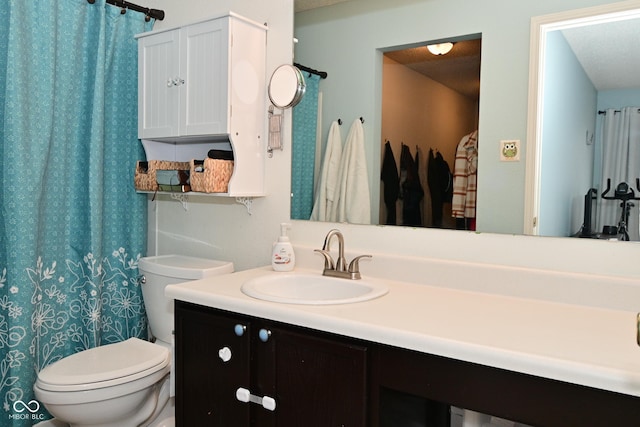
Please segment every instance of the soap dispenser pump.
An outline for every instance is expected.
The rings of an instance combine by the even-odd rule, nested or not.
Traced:
[[[287,223],[281,223],[281,232],[276,243],[274,241],[272,255],[272,268],[276,271],[293,271],[295,264],[295,255],[286,230],[291,228],[291,224]]]

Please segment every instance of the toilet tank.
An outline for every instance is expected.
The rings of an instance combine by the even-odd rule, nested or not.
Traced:
[[[234,268],[231,262],[191,257],[179,255],[161,255],[163,256],[144,257],[140,259],[138,265],[141,285],[145,307],[152,335],[157,339],[166,343],[171,343],[171,337],[174,326],[174,301],[165,297],[164,290],[167,285],[175,284],[233,272]]]

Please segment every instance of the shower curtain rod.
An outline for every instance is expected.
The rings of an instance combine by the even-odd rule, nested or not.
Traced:
[[[603,110],[599,110],[598,113],[600,115],[606,115],[607,112]],[[614,113],[618,113],[622,111],[620,110],[614,110]],[[636,111],[640,113],[640,108]]]
[[[305,66],[298,63],[294,63],[294,67],[295,66],[302,71],[308,72],[312,74],[318,75],[321,79],[326,79],[328,75],[327,72],[321,71],[316,70]]]
[[[165,15],[163,10],[153,9],[147,8],[122,0],[106,0],[106,3],[119,7],[132,10],[143,13],[148,17],[146,18],[152,18],[158,20],[163,20]],[[89,4],[94,4],[96,0],[87,0]]]

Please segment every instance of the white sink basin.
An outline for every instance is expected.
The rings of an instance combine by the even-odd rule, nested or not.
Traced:
[[[383,284],[364,279],[354,280],[324,276],[320,274],[278,273],[249,280],[242,285],[241,289],[244,294],[257,299],[282,303],[314,305],[343,304],[367,301],[382,296],[388,292],[388,288]]]

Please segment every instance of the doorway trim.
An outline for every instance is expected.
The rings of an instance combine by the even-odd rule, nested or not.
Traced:
[[[540,196],[540,182],[542,143],[542,122],[544,103],[543,91],[544,87],[545,50],[548,32],[627,19],[640,16],[640,0],[630,0],[621,2],[545,15],[532,17],[530,35],[530,54],[527,127],[524,213],[523,234],[528,235],[538,235],[539,231],[538,225]]]

